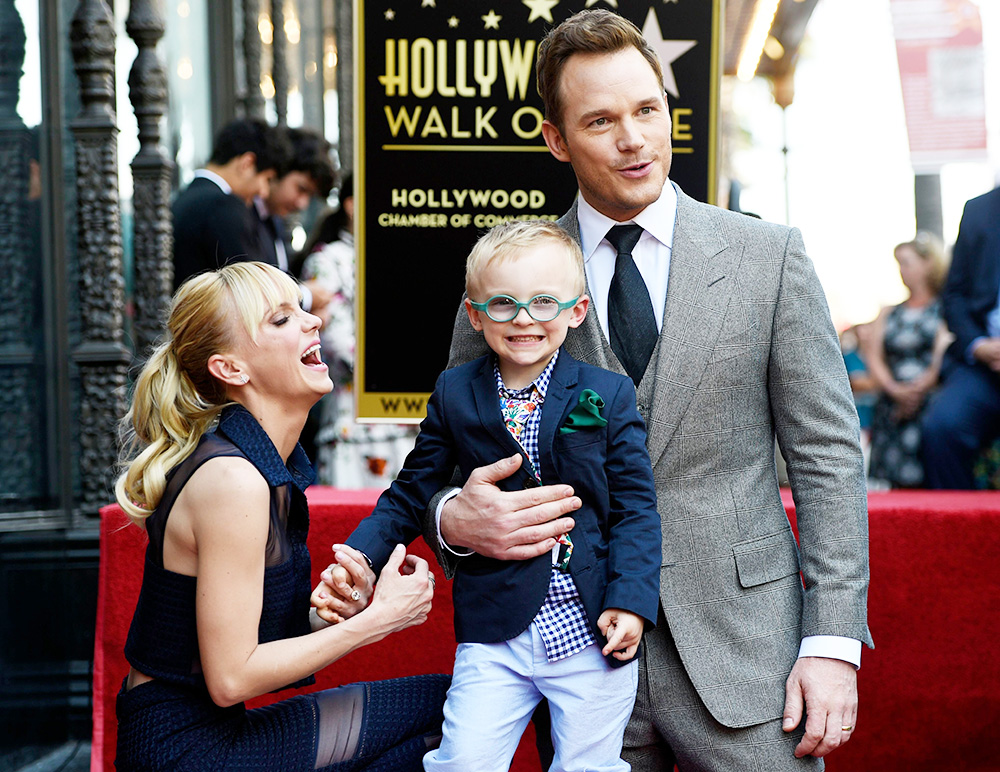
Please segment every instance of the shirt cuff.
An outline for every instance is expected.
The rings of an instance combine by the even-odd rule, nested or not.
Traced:
[[[805,636],[800,643],[799,657],[822,657],[841,660],[850,663],[856,668],[860,669],[862,642],[848,637],[824,635]]]
[[[453,488],[441,497],[437,505],[435,512],[435,517],[436,531],[439,544],[441,548],[459,557],[465,557],[475,554],[474,549],[467,552],[458,552],[445,542],[441,532],[441,518],[444,505],[461,492],[462,488]]]

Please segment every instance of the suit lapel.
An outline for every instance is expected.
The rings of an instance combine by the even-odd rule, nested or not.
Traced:
[[[525,455],[523,450],[507,429],[503,421],[499,406],[499,398],[493,368],[493,356],[487,356],[480,372],[473,380],[471,384],[479,418],[481,424],[495,440],[504,453],[509,456],[516,452]]]
[[[648,445],[651,461],[655,465],[675,433],[703,375],[719,335],[735,285],[734,280],[742,253],[742,244],[728,244],[719,221],[711,216],[712,209],[691,199],[678,189],[678,209],[673,241],[663,325],[657,350],[655,367],[649,369],[639,387],[642,392],[648,378],[653,377],[649,422],[659,429],[650,433]]]
[[[558,429],[563,423],[570,406],[570,399],[578,382],[579,364],[564,349],[560,354],[552,373],[544,401],[539,429],[539,460],[541,468],[548,476],[555,470],[553,454],[553,447]],[[546,480],[542,482],[554,482],[550,479]]]

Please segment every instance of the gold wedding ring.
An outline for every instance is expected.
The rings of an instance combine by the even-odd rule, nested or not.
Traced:
[[[853,730],[853,725],[844,725],[846,726],[842,726],[842,731],[847,732],[849,732]]]

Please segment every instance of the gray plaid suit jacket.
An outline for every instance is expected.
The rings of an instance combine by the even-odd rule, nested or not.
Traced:
[[[808,257],[799,231],[697,202],[678,190],[678,205],[663,325],[656,351],[636,394],[646,424],[662,526],[661,604],[669,629],[691,681],[715,719],[729,728],[748,726],[781,717],[785,683],[804,635],[848,636],[873,646],[867,623],[868,557],[867,498],[857,416],[838,341],[821,286]],[[624,374],[593,312],[567,338],[565,348],[577,359]],[[483,354],[486,345],[460,308],[453,337],[449,367]],[[775,437],[786,460],[801,542],[798,549],[781,501],[774,459]],[[558,223],[579,240],[576,203]]]

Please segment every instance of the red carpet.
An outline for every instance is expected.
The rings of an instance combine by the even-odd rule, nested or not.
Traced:
[[[859,678],[861,705],[853,741],[827,759],[830,772],[894,772],[998,770],[1000,763],[993,741],[1000,733],[994,726],[1000,716],[1000,660],[993,649],[1000,634],[1000,567],[1000,493],[891,492],[870,495],[871,567],[870,622],[877,649],[865,650]],[[139,589],[144,549],[144,534],[126,523],[117,506],[102,510],[100,580],[95,648],[93,772],[113,771],[115,732],[114,698],[128,669],[121,652]],[[434,610],[429,621],[354,653],[318,674],[318,689],[356,681],[451,670],[455,646],[449,583],[438,581]],[[347,536],[356,522],[371,510],[378,493],[370,491],[339,491],[317,487],[309,490],[312,520],[309,542],[316,573],[328,564],[329,545]],[[512,767],[517,772],[538,772],[539,766],[532,753],[533,735],[530,726]],[[428,548],[418,541],[416,552],[429,558]],[[251,704],[262,704],[285,696],[279,693]]]

